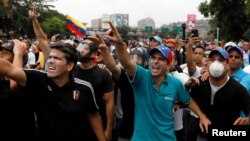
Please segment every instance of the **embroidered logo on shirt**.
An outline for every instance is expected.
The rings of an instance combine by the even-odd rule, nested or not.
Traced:
[[[165,100],[169,100],[173,101],[175,99],[170,95],[166,96],[165,95]]]
[[[48,85],[47,87],[49,91],[53,91],[52,90],[51,86]]]
[[[73,93],[73,99],[75,100],[79,100],[80,96],[80,91],[78,90],[74,90]]]

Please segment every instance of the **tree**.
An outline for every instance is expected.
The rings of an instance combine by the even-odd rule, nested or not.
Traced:
[[[249,22],[247,19],[246,5],[247,1],[245,0],[222,0],[224,1],[216,0],[211,0],[209,4],[207,1],[203,2],[199,5],[199,10],[205,17],[209,17],[211,18],[210,22],[212,31],[213,30],[219,27],[221,37],[227,41],[231,40],[238,41],[241,39],[244,33],[247,29]]]
[[[55,10],[48,10],[46,13],[45,11],[41,17],[46,17],[45,20],[40,20],[44,22],[41,23],[43,30],[44,28],[45,33],[49,36],[52,36],[59,33],[59,34],[63,35],[68,36],[70,35],[70,31],[68,29],[67,31],[66,24],[66,16],[62,14]]]
[[[14,31],[16,35],[17,36],[24,35],[31,36],[33,35],[34,37],[33,31],[32,24],[29,18],[28,19],[28,14],[27,14],[30,9],[31,6],[34,2],[38,7],[39,15],[40,15],[44,12],[46,12],[50,7],[54,7],[53,6],[45,4],[47,2],[55,1],[53,0],[7,0],[2,0],[0,3],[0,30],[2,30],[2,32],[7,34],[10,31]]]
[[[60,34],[64,34],[65,36],[66,32],[65,30],[66,30],[65,26],[66,28],[65,20],[63,20],[55,16],[51,18],[47,18],[46,21],[45,20],[42,24],[44,28],[44,29],[49,36],[50,36],[60,33]]]

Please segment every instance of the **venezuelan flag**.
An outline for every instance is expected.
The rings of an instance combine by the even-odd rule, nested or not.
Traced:
[[[87,35],[87,27],[72,17],[71,16],[67,16],[67,27],[70,31],[74,33],[78,36],[82,38]]]

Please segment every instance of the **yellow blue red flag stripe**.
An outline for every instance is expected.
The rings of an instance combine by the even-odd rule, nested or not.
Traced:
[[[66,24],[68,29],[74,33],[78,36],[82,38],[83,37],[87,35],[87,27],[83,24],[78,21],[72,17],[71,16],[67,16],[67,24]]]

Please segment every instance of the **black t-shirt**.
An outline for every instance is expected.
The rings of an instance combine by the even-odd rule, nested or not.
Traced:
[[[30,97],[24,93],[13,93],[10,89],[10,82],[5,80],[0,80],[0,140],[31,140],[36,140],[36,126],[33,106]]]
[[[106,93],[114,90],[112,78],[108,71],[100,68],[98,66],[94,66],[93,68],[87,70],[83,69],[82,70],[78,64],[74,70],[74,75],[75,77],[89,82],[93,86],[95,93],[95,95],[101,116],[102,116],[104,125],[106,125],[106,117],[105,102],[103,99],[104,93]]]
[[[114,89],[113,87],[113,83],[112,78],[110,75],[107,70],[102,69],[97,66],[94,66],[93,68],[85,70],[86,69],[81,69],[79,65],[77,65],[74,70],[73,75],[74,73],[74,77],[79,78],[83,80],[88,81],[93,87],[95,92],[95,96],[99,110],[101,116],[104,129],[106,129],[106,121],[107,123],[106,116],[106,109],[105,102],[103,98],[105,93],[112,91]],[[86,127],[89,128],[88,139],[90,141],[97,141],[97,139],[89,124],[87,124]]]
[[[87,120],[86,114],[93,114],[97,112],[98,108],[95,101],[94,92],[92,87],[90,83],[79,79],[70,79],[69,83],[59,88],[52,80],[53,79],[48,78],[46,73],[44,72],[33,70],[25,70],[27,78],[26,89],[27,87],[28,92],[32,97],[34,101],[37,114],[37,121],[40,137],[41,135],[42,140],[50,141],[53,140],[57,141],[62,140],[66,140],[79,141],[85,140],[86,136],[86,130],[85,125],[88,121]]]

